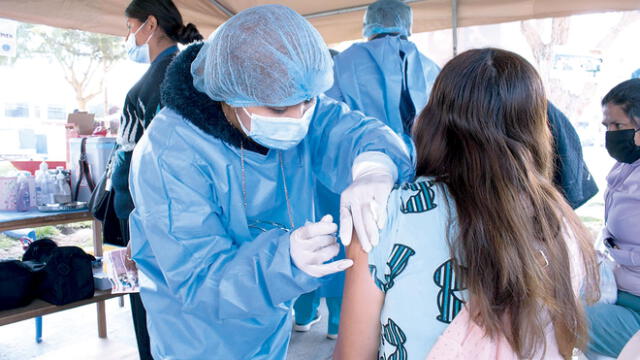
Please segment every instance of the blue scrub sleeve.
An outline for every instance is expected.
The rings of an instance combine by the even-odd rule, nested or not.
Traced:
[[[212,316],[217,319],[249,318],[272,313],[274,306],[293,299],[318,287],[321,281],[300,271],[292,262],[289,251],[289,233],[277,230],[266,232],[251,241],[241,242],[235,241],[228,233],[222,219],[223,212],[231,212],[226,216],[233,217],[233,207],[243,204],[228,204],[231,208],[223,208],[218,202],[209,178],[204,175],[210,169],[197,161],[185,161],[183,154],[162,152],[157,160],[144,159],[157,163],[152,166],[144,166],[144,162],[140,162],[139,174],[144,173],[146,181],[132,179],[136,193],[136,214],[132,218],[133,225],[138,227],[151,247],[161,274],[171,291],[183,302],[184,310],[210,309],[211,313],[202,316]]]
[[[325,92],[325,95],[340,102],[344,102],[344,97],[340,88],[340,80],[338,75],[339,73],[336,66],[334,64],[334,80],[333,84],[331,88]]]
[[[336,101],[322,94],[318,99],[316,110],[312,122],[309,135],[313,160],[313,168],[317,177],[327,188],[335,193],[341,193],[352,181],[351,169],[355,158],[363,152],[372,151],[382,152],[389,156],[398,168],[398,182],[410,181],[415,173],[410,159],[408,150],[402,139],[387,126],[379,120],[369,117],[358,111],[350,111],[347,105]]]

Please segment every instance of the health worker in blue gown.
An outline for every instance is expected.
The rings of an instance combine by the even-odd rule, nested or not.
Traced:
[[[242,11],[220,26],[206,42],[189,46],[169,66],[162,89],[163,109],[158,113],[133,152],[130,182],[135,208],[130,216],[132,255],[140,270],[141,294],[147,310],[152,352],[155,359],[285,359],[291,332],[291,305],[296,298],[321,286],[323,276],[344,270],[352,264],[350,259],[328,262],[338,251],[334,218],[314,213],[315,184],[317,180],[336,193],[341,193],[341,234],[350,239],[354,228],[365,249],[378,243],[378,232],[386,220],[386,201],[394,183],[411,179],[413,170],[405,143],[383,122],[350,110],[347,106],[322,95],[333,83],[332,64],[326,44],[309,22],[288,7],[267,4]]]
[[[334,58],[334,83],[326,95],[346,103],[353,110],[359,110],[382,121],[399,134],[403,134],[406,142],[412,144],[410,133],[414,118],[426,105],[431,89],[440,69],[434,62],[419,52],[415,44],[408,39],[412,25],[412,8],[399,0],[379,0],[368,6],[364,17],[363,36],[367,41],[354,44]]]

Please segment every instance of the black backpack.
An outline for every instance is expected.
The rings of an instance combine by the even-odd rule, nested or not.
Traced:
[[[93,297],[95,291],[92,268],[92,261],[96,259],[77,246],[67,246],[59,247],[52,241],[48,239],[42,239],[32,243],[23,257],[24,262],[32,261],[42,264],[42,268],[37,273],[37,280],[38,284],[36,290],[37,297],[55,305],[63,305],[73,302]]]
[[[0,262],[0,311],[11,309],[27,305],[36,298],[37,275],[29,265],[31,265],[18,260],[5,260]],[[35,270],[38,270],[36,266]]]

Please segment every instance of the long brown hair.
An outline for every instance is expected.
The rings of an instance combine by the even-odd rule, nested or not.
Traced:
[[[570,358],[574,347],[584,347],[588,335],[586,321],[580,301],[573,293],[566,233],[573,234],[578,243],[586,274],[583,290],[591,302],[599,296],[597,268],[590,235],[552,182],[554,158],[552,138],[546,114],[547,102],[542,82],[532,65],[518,55],[504,50],[488,48],[464,52],[447,63],[435,82],[428,104],[418,118],[412,132],[417,150],[417,176],[430,176],[445,184],[455,203],[457,231],[449,235],[449,244],[458,274],[469,292],[469,306],[472,317],[491,336],[503,334],[519,357],[530,358],[537,354],[541,346],[546,352],[545,331],[548,321],[552,320],[559,349],[563,357]]]

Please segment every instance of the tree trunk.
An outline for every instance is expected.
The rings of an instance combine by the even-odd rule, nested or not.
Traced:
[[[536,20],[521,21],[521,29],[525,37],[531,48],[538,67],[540,75],[546,85],[550,85],[551,80],[550,77],[554,47],[560,45],[564,45],[567,43],[570,26],[569,18],[554,18],[552,21],[552,27],[551,42],[545,43],[542,39],[539,26],[535,26]]]
[[[80,94],[76,94],[76,100],[78,108],[78,110],[82,111],[86,111],[87,109],[87,99],[81,96],[83,95]]]
[[[570,27],[570,18],[553,18],[552,23],[552,30],[551,39],[548,43],[543,41],[540,34],[541,30],[534,20],[525,21],[521,22],[521,29],[532,50],[538,69],[547,89],[547,94],[550,100],[556,104],[562,111],[568,114],[580,116],[586,107],[597,98],[597,80],[595,76],[590,80],[586,81],[580,94],[573,94],[566,88],[561,79],[550,78],[551,73],[554,47],[567,44]],[[640,19],[640,12],[624,12],[616,25],[610,28],[608,32],[594,45],[601,52],[603,62],[606,63],[607,51],[613,43],[618,34],[627,27]]]
[[[104,115],[105,119],[109,114],[109,107],[108,94],[107,87],[108,87],[107,83],[108,79],[107,74],[109,70],[108,66],[107,62],[103,63],[103,73],[102,75],[104,80],[102,81],[103,95]]]

